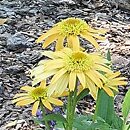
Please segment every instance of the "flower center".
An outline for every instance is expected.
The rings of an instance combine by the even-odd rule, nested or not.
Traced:
[[[67,57],[65,64],[66,62],[66,66],[65,66],[68,71],[71,72],[69,71],[81,72],[86,71],[90,69],[91,69],[94,64],[94,63],[90,56],[83,52],[75,52],[69,57]]]
[[[46,99],[47,97],[47,89],[41,87],[37,87],[33,90],[32,90],[30,94],[33,99],[36,100],[40,100],[41,98]]]
[[[69,18],[65,20],[64,20],[57,25],[60,27],[60,34],[64,36],[75,35],[79,35],[82,31],[86,29],[86,22],[78,18]]]

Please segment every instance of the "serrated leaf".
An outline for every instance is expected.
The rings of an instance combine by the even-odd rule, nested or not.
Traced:
[[[54,114],[49,114],[45,116],[43,120],[47,120],[48,121],[52,120],[57,121],[64,123],[67,123],[67,121],[63,116],[59,114],[56,114],[52,113]]]
[[[89,89],[85,89],[78,95],[76,100],[78,101],[82,99],[86,96],[88,95],[89,91]]]
[[[124,98],[124,100],[122,106],[122,111],[124,120],[126,120],[127,117],[130,111],[130,91],[129,89]]]

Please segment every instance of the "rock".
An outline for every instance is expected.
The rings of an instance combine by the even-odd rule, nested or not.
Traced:
[[[129,60],[124,57],[117,54],[113,54],[112,57],[112,61],[113,65],[117,68],[122,68],[127,66],[130,62]]]
[[[115,7],[121,7],[119,8],[130,10],[130,0],[110,0],[109,2],[113,5],[117,6]]]
[[[32,46],[31,42],[28,42],[27,38],[25,37],[26,36],[20,33],[17,33],[11,36],[7,39],[7,49],[11,51],[21,52],[25,50],[27,48]]]
[[[4,87],[2,82],[0,82],[0,94],[3,94],[4,90]]]
[[[52,2],[55,4],[62,4],[75,5],[77,3],[73,0],[56,0]]]
[[[7,68],[6,69],[7,72],[11,74],[17,74],[23,72],[24,72],[24,67],[20,65],[14,65],[12,66],[11,66]]]
[[[18,60],[19,60],[24,63],[29,64],[34,64],[39,62],[42,57],[42,54],[41,56],[40,52],[33,50],[35,51],[29,51],[23,52],[18,56]]]

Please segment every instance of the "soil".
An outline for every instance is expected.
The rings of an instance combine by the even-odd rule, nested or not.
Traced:
[[[129,10],[123,9],[108,2],[100,0],[97,1],[93,0],[83,0],[78,2],[71,0],[0,0],[0,18],[7,18],[7,21],[2,25],[0,25],[0,89],[0,130],[35,130],[43,126],[35,126],[31,116],[31,107],[16,107],[11,101],[14,95],[18,92],[20,87],[26,85],[31,85],[31,80],[27,74],[29,69],[33,68],[43,57],[40,55],[39,50],[43,50],[40,44],[36,44],[35,41],[42,33],[52,27],[56,23],[63,19],[70,17],[77,17],[83,19],[94,28],[105,28],[109,30],[106,35],[106,39],[104,42],[98,41],[101,46],[101,50],[104,55],[109,47],[112,55],[112,59],[114,70],[118,70],[122,72],[122,75],[128,78],[128,85],[125,87],[119,87],[119,94],[115,98],[115,107],[118,114],[121,115],[121,104],[123,100],[125,94],[130,87],[130,23],[130,14]],[[93,108],[94,104],[93,99],[89,98],[85,99],[80,102],[82,104],[78,111],[93,112]],[[82,41],[82,45],[89,51],[93,51],[93,47],[85,41]],[[53,50],[54,46],[50,46],[47,48]],[[13,121],[17,121],[10,124],[9,123]],[[5,127],[8,124],[9,127]]]

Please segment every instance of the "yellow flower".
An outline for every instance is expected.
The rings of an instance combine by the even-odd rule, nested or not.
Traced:
[[[50,98],[47,94],[47,91],[46,82],[43,80],[40,85],[41,86],[36,87],[26,86],[21,87],[21,90],[25,90],[27,92],[16,94],[14,97],[14,98],[12,102],[15,103],[16,103],[17,106],[22,106],[27,105],[33,103],[32,111],[32,115],[36,115],[37,110],[40,104],[40,102],[47,108],[50,110],[52,110],[52,108],[51,103],[59,106],[64,104],[63,103],[63,102],[59,100],[54,96],[50,96]]]
[[[119,77],[120,74],[122,74],[118,71],[119,72],[111,73],[105,75],[107,80],[104,82],[103,88],[109,96],[113,96],[114,98],[114,94],[112,90],[114,90],[118,92],[118,87],[116,86],[121,85],[127,85],[127,81],[123,81],[127,79],[128,78],[123,77]]]
[[[98,71],[101,71],[105,73],[112,73],[112,72],[108,67],[107,65],[104,65],[109,62],[100,55],[96,53],[92,53],[90,54],[80,51],[73,51],[69,48],[64,48],[63,50],[54,52],[50,51],[45,51],[44,50],[43,55],[48,57],[52,59],[40,61],[39,66],[38,66],[31,71],[31,76],[33,77],[34,75],[33,84],[34,85],[49,77],[53,77],[52,78],[48,91],[49,94],[52,94],[55,90],[55,92],[60,94],[64,92],[64,91],[67,87],[69,85],[70,92],[71,90],[72,92],[75,88],[77,78],[78,80],[84,88],[88,87],[90,91],[96,91],[97,89],[96,87],[92,88],[91,87],[93,84],[100,88],[104,87],[103,86],[102,81],[103,79],[105,82],[106,78]]]
[[[63,20],[55,25],[54,27],[39,37],[36,42],[38,43],[44,40],[46,41],[43,44],[43,48],[45,48],[53,42],[56,41],[56,50],[59,50],[63,48],[63,44],[65,39],[67,39],[67,43],[66,47],[74,48],[72,49],[74,50],[79,50],[80,46],[79,40],[78,36],[79,36],[87,40],[91,43],[97,48],[99,48],[99,46],[95,39],[93,38],[96,38],[102,40],[105,38],[101,36],[98,34],[103,34],[107,31],[105,30],[96,30],[91,28],[85,21],[78,18],[68,18],[64,20]]]

